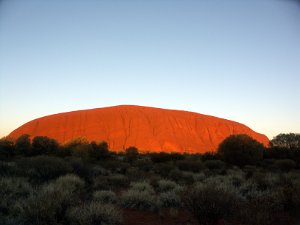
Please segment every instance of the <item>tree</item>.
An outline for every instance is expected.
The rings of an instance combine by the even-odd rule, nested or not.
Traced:
[[[0,159],[8,158],[13,156],[14,154],[14,140],[10,137],[4,137],[0,139]]]
[[[138,149],[136,147],[130,146],[132,147],[128,147],[125,151],[125,156],[128,162],[131,164],[135,161],[136,161],[137,158],[139,153],[138,154]]]
[[[91,142],[91,148],[89,153],[91,158],[94,159],[98,160],[101,159],[107,159],[109,156],[109,151],[107,142],[104,142],[104,141],[97,144],[98,143],[94,142],[95,141]]]
[[[237,135],[232,135],[228,137],[219,145],[218,149],[218,153],[223,160],[228,163],[239,166],[250,165],[254,165],[258,163],[263,157],[264,146],[249,136],[244,134],[241,134]]]
[[[48,155],[51,154],[55,154],[57,151],[59,146],[57,141],[48,137],[44,136],[37,136],[33,138],[32,143],[31,154],[34,155],[39,155],[44,154]]]
[[[16,154],[23,155],[28,155],[30,153],[31,147],[30,135],[26,134],[24,134],[20,136],[16,139],[15,146]]]
[[[271,141],[271,145],[272,147],[276,147],[290,149],[300,149],[300,134],[292,133],[286,134],[282,133],[274,137]]]

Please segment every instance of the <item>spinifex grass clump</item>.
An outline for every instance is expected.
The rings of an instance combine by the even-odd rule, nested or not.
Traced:
[[[136,183],[132,183],[130,189],[122,195],[121,200],[121,205],[125,208],[131,208],[143,210],[148,210],[153,211],[158,209],[159,207],[159,203],[158,199],[155,194],[154,190],[150,184],[146,182],[134,182]]]

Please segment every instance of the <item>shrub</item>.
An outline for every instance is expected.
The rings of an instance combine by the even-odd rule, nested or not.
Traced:
[[[216,225],[220,219],[230,219],[238,213],[240,198],[237,192],[221,185],[216,186],[209,184],[198,184],[189,189],[185,192],[183,196],[183,202],[186,207],[194,216],[200,224],[212,225]]]
[[[17,166],[15,162],[12,162],[0,161],[0,177],[9,176],[13,176],[17,174]]]
[[[179,169],[175,169],[171,171],[170,171],[169,175],[169,179],[173,180],[177,183],[182,185],[186,184],[190,184],[194,183],[194,173],[190,172],[186,172],[178,170]]]
[[[150,184],[146,182],[134,182],[130,184],[130,189],[121,196],[121,205],[126,208],[131,208],[143,210],[152,210],[150,211],[157,210],[159,207],[159,203],[154,191],[154,190]]]
[[[280,160],[276,160],[275,162],[275,166],[281,170],[285,172],[287,172],[293,169],[295,169],[296,165],[295,161],[294,161],[290,159],[282,159]]]
[[[98,191],[94,192],[93,196],[93,200],[94,200],[100,203],[105,204],[113,204],[117,203],[117,198],[116,194],[112,191],[104,190],[100,190],[102,191]]]
[[[30,154],[33,155],[38,155],[45,154],[47,155],[52,154],[56,154],[57,151],[59,146],[57,141],[48,137],[44,136],[37,136],[32,139],[31,151]]]
[[[16,154],[23,155],[29,155],[31,151],[31,145],[30,136],[28,134],[24,134],[20,136],[16,139],[15,146]]]
[[[211,170],[218,170],[220,171],[225,169],[225,167],[226,167],[224,162],[220,160],[206,160],[204,163],[205,167]]]
[[[142,182],[132,182],[130,185],[130,190],[141,192],[146,192],[150,194],[154,194],[154,190],[152,186],[148,183],[144,181]]]
[[[181,200],[178,194],[173,190],[174,191],[169,191],[161,193],[159,197],[160,197],[160,202],[162,207],[165,208],[177,208],[181,207]]]
[[[12,157],[14,155],[15,151],[14,144],[14,140],[10,137],[4,137],[0,139],[0,160],[2,159],[6,159]]]
[[[35,225],[52,224],[56,224],[64,220],[66,210],[70,207],[78,204],[79,200],[79,195],[83,188],[84,182],[78,177],[74,175],[67,175],[63,177],[60,177],[56,180],[46,185],[42,185],[42,189],[32,193],[28,198],[23,201],[19,202],[18,206],[20,211],[20,216],[25,225]]]
[[[96,225],[94,224],[101,225],[114,225],[121,224],[121,220],[122,221],[120,212],[114,207],[112,205],[104,204],[103,204],[99,202],[91,202],[91,203],[84,205],[76,207],[71,208],[68,212],[67,215],[68,220],[71,225]]]
[[[72,169],[72,172],[79,176],[80,177],[86,180],[86,181],[90,181],[91,170],[90,167],[86,166],[88,165],[81,160],[83,159],[75,158],[71,158],[70,162],[69,163]]]
[[[232,135],[227,138],[219,145],[218,149],[218,153],[223,160],[228,163],[239,166],[252,165],[254,165],[258,163],[263,157],[264,146],[249,136],[247,135],[242,134],[240,135]]]
[[[119,174],[113,174],[108,177],[108,181],[111,187],[114,188],[123,188],[128,186],[129,184],[129,180],[125,175]]]
[[[106,159],[110,157],[108,146],[107,142],[103,142],[105,141],[99,143],[93,142],[91,142],[91,146],[92,148],[90,150],[89,155],[91,159],[99,160],[102,159]]]
[[[139,153],[137,148],[132,146],[130,147],[128,147],[125,151],[125,157],[127,161],[131,164],[135,161],[137,160]]]
[[[28,158],[24,158],[18,161],[17,162],[18,165],[20,170],[21,175],[25,175],[36,180],[41,181],[46,181],[68,173],[72,171],[70,165],[60,158],[47,156],[38,156],[36,157]]]
[[[176,168],[172,163],[168,163],[166,162],[164,163],[156,163],[154,167],[154,171],[158,174],[165,178],[168,177],[169,173]],[[178,168],[177,170],[179,171]]]
[[[92,186],[94,190],[110,190],[112,188],[110,184],[107,176],[104,176],[100,175],[98,176],[93,179],[93,183]]]
[[[156,197],[152,194],[147,191],[129,190],[121,196],[121,205],[125,208],[130,208],[142,210],[148,210],[153,211],[158,209],[159,207],[159,202],[158,202]]]
[[[176,163],[179,169],[181,170],[194,172],[198,172],[204,169],[204,165],[203,165],[202,161],[198,160],[190,160],[187,159],[179,161]]]
[[[178,185],[173,181],[169,180],[161,180],[159,181],[158,182],[158,191],[161,192],[166,192],[174,190]]]
[[[28,183],[27,179],[18,177],[10,177],[6,178],[2,177],[1,179],[0,177],[0,194],[1,198],[0,205],[0,220],[2,216],[3,217],[12,216],[16,216],[14,212],[14,206],[18,200],[24,199],[24,198],[28,197],[32,190],[32,186]]]
[[[282,207],[281,201],[279,197],[275,192],[268,190],[266,191],[253,191],[247,195],[247,199],[241,208],[241,219],[244,224],[249,225],[268,225],[277,224],[275,215],[281,212],[283,208]]]

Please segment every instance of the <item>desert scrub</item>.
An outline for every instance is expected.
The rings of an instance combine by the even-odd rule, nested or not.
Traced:
[[[153,194],[154,193],[154,189],[153,188],[148,182],[144,181],[140,182],[132,182],[130,185],[130,190],[141,192],[146,192],[150,194]]]
[[[16,174],[17,170],[17,167],[15,162],[9,162],[1,161],[0,159],[0,177],[4,177],[5,176],[9,177],[10,176],[14,176],[18,174]]]
[[[119,174],[113,174],[108,177],[108,181],[110,185],[110,187],[115,188],[123,188],[128,187],[129,183],[129,179],[125,175]]]
[[[18,203],[19,214],[21,218],[25,225],[37,225],[52,224],[56,224],[64,220],[66,210],[70,207],[78,204],[79,200],[79,195],[82,190],[84,186],[84,182],[78,177],[74,175],[65,175],[67,176],[60,177],[56,180],[48,184],[43,185],[40,189],[33,192],[31,194],[28,198],[23,200]]]
[[[180,208],[181,206],[181,199],[179,195],[173,190],[171,191],[164,192],[159,195],[161,207],[164,208]]]
[[[130,208],[144,210],[156,211],[159,207],[159,202],[152,187],[149,183],[145,182],[136,182],[131,184],[131,188],[121,196],[121,206],[125,208]]]
[[[96,225],[94,224],[101,225],[116,225],[121,224],[122,218],[120,213],[114,206],[107,204],[103,204],[99,202],[94,202],[94,201],[88,204],[70,208],[67,213],[67,218],[70,224],[73,225]]]
[[[158,181],[158,188],[157,188],[159,192],[164,192],[171,191],[175,189],[177,185],[176,182],[169,180],[163,179],[165,180],[162,180]]]
[[[281,198],[279,192],[270,190],[262,191],[253,190],[247,194],[247,198],[242,207],[241,208],[241,219],[243,224],[250,225],[268,225],[277,224],[275,215],[276,215],[283,211],[283,206]]]
[[[194,216],[200,224],[213,225],[217,224],[220,219],[224,219],[229,220],[238,214],[239,205],[241,201],[241,198],[235,189],[231,189],[227,186],[221,184],[217,186],[210,184],[199,183],[194,185],[189,189],[182,195],[183,202],[186,207]]]
[[[117,203],[117,199],[118,200],[116,195],[113,191],[105,190],[102,190],[94,192],[93,196],[93,200],[100,203],[105,204],[113,204]]]
[[[54,178],[64,175],[71,172],[72,170],[71,166],[65,161],[63,159],[55,157],[45,156],[38,156],[34,157],[28,158],[23,158],[17,161],[18,166],[20,175],[23,176],[27,176],[36,181],[41,182],[47,181]]]
[[[32,191],[32,187],[29,182],[25,178],[17,177],[3,177],[1,178],[0,179],[0,194],[1,198],[0,205],[0,219],[6,217],[15,217],[16,211],[15,207],[16,202],[28,197]]]

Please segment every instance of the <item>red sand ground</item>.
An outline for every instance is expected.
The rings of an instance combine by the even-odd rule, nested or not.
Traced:
[[[108,142],[110,149],[117,151],[123,150],[130,146],[135,146],[141,151],[155,151],[199,153],[210,151],[215,151],[220,143],[227,137],[232,134],[246,134],[252,137],[266,146],[269,142],[268,138],[264,135],[255,132],[245,125],[232,121],[211,116],[185,111],[126,105],[77,111],[56,114],[36,119],[25,124],[13,131],[10,135],[15,138],[23,134],[28,134],[32,137],[37,136],[46,136],[57,139],[61,143],[65,142],[77,137],[85,137],[89,140],[102,141]]]

